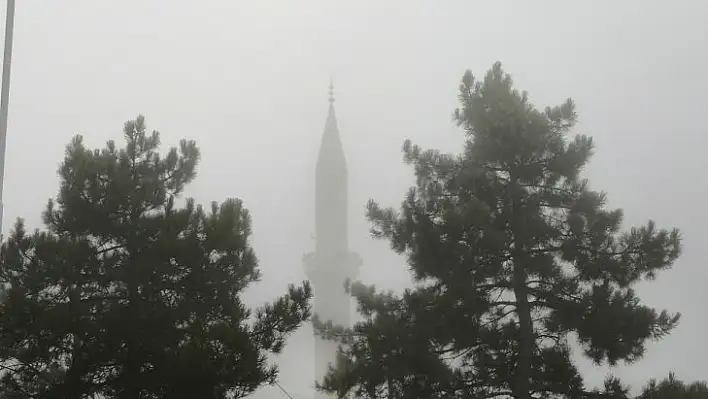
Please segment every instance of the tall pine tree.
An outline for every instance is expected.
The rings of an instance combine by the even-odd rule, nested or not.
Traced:
[[[376,237],[389,240],[394,251],[406,255],[416,285],[401,296],[381,295],[359,284],[351,287],[365,320],[347,332],[320,326],[323,334],[342,341],[342,364],[322,381],[324,390],[341,393],[354,392],[357,398],[581,398],[590,395],[570,354],[576,341],[583,354],[598,363],[635,362],[643,356],[646,341],[663,337],[676,326],[679,316],[642,305],[633,288],[638,281],[654,278],[658,271],[670,268],[681,252],[679,231],[658,229],[654,222],[622,232],[622,210],[606,209],[606,194],[593,190],[580,174],[593,152],[593,141],[585,135],[569,136],[576,122],[575,104],[569,99],[560,106],[539,110],[532,105],[526,93],[514,89],[511,78],[497,62],[480,82],[469,72],[462,77],[456,121],[466,132],[465,150],[458,156],[422,149],[408,141],[404,145],[405,162],[413,166],[417,179],[398,211],[369,202],[368,213]],[[620,398],[627,390],[616,380],[608,380],[603,396]]]
[[[244,289],[259,279],[258,261],[250,244],[251,220],[241,201],[234,198],[204,209],[189,198],[184,206],[178,206],[177,201],[185,186],[194,179],[200,152],[193,141],[183,141],[164,156],[159,155],[159,132],[147,133],[143,116],[125,124],[125,147],[119,150],[111,140],[103,150],[88,150],[79,135],[69,144],[60,172],[60,189],[56,200],[50,200],[44,215],[45,230],[28,233],[20,220],[0,252],[0,282],[7,288],[0,306],[0,361],[5,371],[0,386],[7,398],[212,398],[243,397],[277,378],[277,369],[267,363],[267,354],[280,352],[286,338],[309,316],[310,285],[293,286],[280,298],[253,311],[240,300]]]

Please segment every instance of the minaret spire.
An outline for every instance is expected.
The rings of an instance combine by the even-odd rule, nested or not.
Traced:
[[[330,78],[330,82],[328,88],[328,101],[331,105],[332,104],[335,102],[334,91],[334,87],[333,82],[331,76]]]

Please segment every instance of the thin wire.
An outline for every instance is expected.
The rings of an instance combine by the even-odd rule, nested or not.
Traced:
[[[294,397],[286,390],[277,382],[275,382],[275,384],[282,392],[284,394],[290,399],[294,399]]]

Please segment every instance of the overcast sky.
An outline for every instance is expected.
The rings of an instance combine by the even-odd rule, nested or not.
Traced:
[[[57,190],[56,170],[70,137],[81,132],[90,146],[101,146],[108,139],[121,140],[122,123],[142,112],[150,128],[159,129],[167,146],[183,138],[196,139],[204,154],[197,180],[187,191],[203,203],[235,196],[244,199],[254,217],[254,244],[261,261],[265,279],[248,294],[254,304],[280,295],[287,283],[303,280],[301,256],[313,248],[313,179],[315,158],[327,111],[326,88],[331,75],[335,81],[338,120],[350,169],[351,245],[364,256],[363,280],[398,289],[408,283],[404,262],[389,251],[386,243],[371,241],[362,208],[370,196],[387,205],[397,205],[413,181],[411,171],[401,163],[401,142],[408,137],[426,147],[458,151],[464,136],[451,122],[460,77],[467,68],[480,77],[498,59],[539,106],[554,105],[571,96],[577,102],[580,118],[578,132],[594,135],[598,151],[587,173],[594,188],[608,191],[612,206],[624,207],[628,224],[638,224],[652,218],[664,227],[680,227],[685,237],[685,253],[674,269],[640,291],[648,303],[684,313],[681,325],[672,336],[652,347],[643,362],[617,373],[636,385],[672,370],[687,380],[708,378],[708,348],[705,344],[707,291],[705,182],[708,112],[707,2],[697,1],[622,0],[573,1],[365,0],[349,1],[301,0],[168,0],[21,0],[17,6],[5,190],[5,232],[20,215],[36,228],[45,203]],[[297,333],[283,357],[281,381],[296,399],[304,398],[312,380],[310,332]],[[587,367],[590,382],[599,382],[608,370]],[[263,397],[276,398],[279,393],[268,390]]]

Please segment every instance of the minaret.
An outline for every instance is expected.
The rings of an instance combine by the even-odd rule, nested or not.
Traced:
[[[348,180],[346,160],[335,115],[333,86],[330,81],[329,92],[329,110],[322,138],[316,167],[315,196],[315,252],[305,255],[306,274],[312,285],[314,292],[314,312],[323,322],[332,321],[335,325],[350,326],[350,316],[351,298],[344,290],[344,284],[347,279],[352,280],[356,278],[362,262],[359,255],[349,251],[348,238]],[[327,371],[329,364],[335,362],[337,346],[335,342],[325,341],[315,336],[315,377],[319,382]],[[328,398],[329,396],[318,393],[317,398]]]

